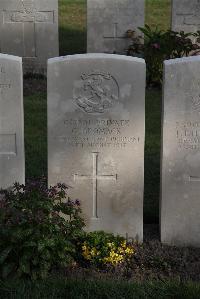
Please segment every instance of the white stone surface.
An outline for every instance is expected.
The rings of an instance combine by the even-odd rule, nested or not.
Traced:
[[[172,0],[172,30],[176,31],[195,32],[200,29],[200,1],[198,0]]]
[[[24,127],[23,104],[22,72],[22,60],[21,58],[3,54],[0,54],[0,188],[8,188],[15,182],[24,183],[25,179],[25,168],[24,145]]]
[[[163,106],[163,135],[161,195],[161,238],[162,242],[172,245],[189,246],[200,246],[200,56],[192,57],[165,61],[164,89]]]
[[[58,44],[58,0],[0,0],[0,44],[1,52],[3,53],[15,55],[23,57],[24,67],[24,72],[45,73],[47,66],[47,59],[59,55]]]
[[[144,0],[87,0],[87,53],[110,53],[125,54],[128,47],[131,43],[130,39],[126,38],[126,31],[130,29],[134,30],[140,35],[142,35],[140,31],[136,28],[140,27],[144,27]]]
[[[145,109],[144,105],[145,91],[145,65],[144,60],[130,57],[108,54],[86,54],[50,59],[48,65],[48,175],[49,185],[53,185],[59,182],[64,182],[71,187],[68,192],[73,199],[80,199],[88,230],[103,230],[119,234],[142,241],[143,235],[143,179],[144,157],[144,117]]]

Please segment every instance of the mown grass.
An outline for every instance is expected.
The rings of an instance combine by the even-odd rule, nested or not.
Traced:
[[[170,29],[171,19],[171,0],[146,0],[146,17],[145,22],[150,26],[155,28],[156,27],[157,27],[162,30],[165,30]]]
[[[146,95],[146,135],[145,158],[145,179],[144,202],[144,219],[146,223],[154,223],[158,222],[159,179],[160,157],[160,130],[161,90],[147,90]],[[25,98],[25,133],[26,155],[26,177],[37,177],[43,175],[47,175],[47,142],[46,111],[46,93],[40,94],[36,94],[33,90],[33,95]],[[86,52],[86,0],[59,0],[59,6],[60,52],[61,55],[80,53]],[[157,23],[161,29],[165,29],[169,27],[170,21],[170,0],[146,0],[146,22],[154,27]]]
[[[86,0],[59,0],[59,28],[60,50],[60,56],[65,55],[77,53],[86,53],[86,15],[87,11],[86,6]]]
[[[101,281],[95,280],[91,281],[87,280],[79,280],[54,279],[50,280],[44,281],[42,283],[20,282],[6,283],[0,282],[0,298],[13,299],[41,299],[52,299],[56,298],[79,299],[128,299],[134,298],[135,299],[188,299],[195,299],[199,298],[200,290],[200,285],[196,283],[164,282],[147,282],[142,284],[116,281]]]

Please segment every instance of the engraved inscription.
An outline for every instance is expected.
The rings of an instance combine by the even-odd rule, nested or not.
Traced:
[[[92,153],[93,159],[93,171],[92,175],[76,174],[74,174],[74,181],[81,180],[92,180],[93,188],[93,206],[92,219],[98,219],[97,206],[97,199],[98,185],[98,180],[117,180],[117,174],[101,174],[103,175],[98,174],[98,152],[94,152]]]
[[[200,121],[178,121],[180,122],[176,122],[176,138],[178,145],[179,148],[182,149],[193,150],[200,149]]]
[[[81,80],[76,82],[74,87],[73,94],[74,101],[78,107],[82,109],[85,112],[89,114],[99,113],[103,113],[110,109],[119,99],[119,87],[117,82],[111,74],[100,71],[92,71],[87,74],[81,74]]]
[[[17,153],[16,136],[16,134],[0,134],[0,155],[16,155]]]
[[[107,148],[122,149],[127,147],[134,146],[140,143],[140,136],[134,136],[132,130],[130,132],[131,123],[130,125],[130,120],[104,119],[64,119],[64,124],[66,135],[56,137],[57,141],[65,143],[67,147],[82,148]]]
[[[4,67],[5,66],[1,66],[0,64],[0,94],[3,94],[3,91],[7,89],[10,89],[11,87],[11,83],[6,80],[6,71]],[[0,99],[1,101],[1,96]]]
[[[13,12],[15,13],[8,14],[7,19],[9,19],[8,22],[12,23],[23,22],[21,23],[28,22],[33,22],[40,23],[44,22],[53,23],[53,12],[37,12],[26,14],[28,13],[20,12]]]

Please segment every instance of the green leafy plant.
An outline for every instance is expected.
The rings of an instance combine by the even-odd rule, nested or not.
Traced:
[[[81,254],[83,261],[87,264],[92,265],[98,268],[101,268],[107,266],[116,266],[123,263],[127,262],[135,253],[135,249],[132,244],[128,244],[124,238],[120,236],[114,236],[113,234],[107,233],[103,231],[95,231],[89,233],[84,236],[86,237],[82,240],[81,247]]]
[[[79,200],[73,201],[67,196],[67,191],[68,187],[64,184],[58,184],[53,187],[47,188],[44,180],[27,182],[26,186],[15,183],[11,190],[0,190],[0,274],[3,279],[14,274],[20,277],[28,276],[32,279],[45,278],[52,269],[56,267],[65,266],[72,261],[77,240],[83,233],[84,222],[80,215],[81,212]]]
[[[158,28],[152,29],[147,25],[143,28],[139,26],[139,30],[144,34],[144,40],[142,41],[141,37],[137,37],[134,31],[132,31],[132,36],[130,30],[127,31],[127,35],[132,39],[132,43],[128,49],[127,54],[131,56],[139,55],[144,57],[147,65],[147,84],[162,84],[163,64],[163,60],[178,58],[186,56],[196,55],[200,53],[200,47],[199,43],[200,39],[200,32],[192,33],[177,32],[169,30],[165,31],[159,30]]]

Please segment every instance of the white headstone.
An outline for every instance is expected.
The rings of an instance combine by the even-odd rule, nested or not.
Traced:
[[[176,31],[195,32],[200,29],[200,0],[172,0],[172,30]]]
[[[144,27],[144,0],[87,0],[87,53],[112,53],[125,54],[128,47],[131,43],[130,39],[126,37],[126,32],[130,29],[135,30],[140,36],[141,34],[137,27]]]
[[[50,59],[48,65],[48,175],[49,185],[53,185],[59,182],[64,182],[71,187],[69,190],[71,197],[80,199],[88,230],[103,230],[119,234],[142,241],[143,233],[143,179],[144,157],[144,125],[145,69],[145,60],[123,56],[107,54],[86,54]]]
[[[162,242],[173,245],[200,246],[200,56],[192,57],[165,61],[164,95],[163,104],[163,143],[162,166],[161,219],[161,238]]]
[[[18,56],[23,57],[24,67],[24,72],[45,73],[47,66],[47,59],[53,57],[58,56],[58,0],[0,0],[0,44],[1,52]]]
[[[15,182],[24,183],[25,179],[25,168],[24,145],[24,130],[23,107],[22,71],[22,60],[21,58],[3,54],[0,54],[0,188],[8,188]]]

